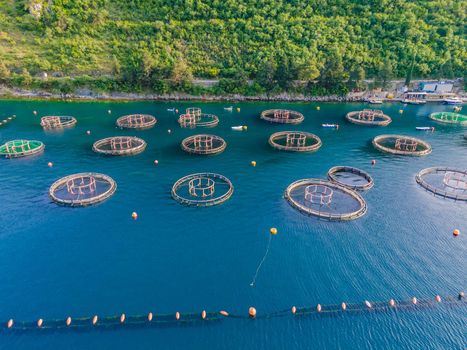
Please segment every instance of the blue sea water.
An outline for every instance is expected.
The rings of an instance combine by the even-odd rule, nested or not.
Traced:
[[[413,176],[421,169],[432,166],[467,167],[467,142],[462,137],[467,128],[438,125],[428,119],[429,113],[451,109],[444,105],[406,106],[388,103],[380,107],[394,119],[390,126],[378,128],[362,127],[345,122],[346,112],[369,107],[363,104],[320,104],[321,110],[316,110],[317,104],[257,103],[235,103],[242,111],[225,112],[226,103],[172,102],[91,103],[83,102],[0,101],[0,118],[14,114],[18,117],[0,130],[0,143],[19,138],[42,140],[46,145],[45,154],[32,158],[0,160],[0,333],[0,349],[95,349],[100,348],[235,349],[464,349],[467,345],[467,316],[465,303],[450,307],[443,305],[411,311],[300,317],[288,316],[255,320],[226,318],[219,322],[159,327],[41,331],[6,331],[5,324],[9,318],[28,321],[93,315],[146,314],[149,310],[157,314],[226,310],[246,316],[249,306],[255,306],[259,315],[296,306],[377,301],[455,295],[467,285],[467,204],[437,198],[417,185]],[[355,166],[371,173],[376,185],[363,195],[370,210],[359,220],[347,222],[327,222],[298,213],[282,196],[289,182],[308,177],[325,178],[328,169],[336,165]],[[119,184],[115,195],[99,205],[83,208],[69,208],[56,205],[48,198],[48,187],[61,176],[84,171],[102,172],[110,176]],[[217,172],[230,178],[235,188],[232,198],[221,206],[202,208],[185,207],[170,198],[171,185],[182,176],[201,171]],[[373,149],[371,138],[384,132],[417,136],[432,144],[433,153],[424,157],[402,157],[383,154]],[[267,143],[270,133],[282,130],[302,130],[317,134],[324,144],[319,151],[307,155],[274,151]],[[148,143],[145,153],[132,157],[102,157],[91,151],[93,141],[113,135],[136,135]],[[204,157],[185,154],[179,144],[187,136],[208,131],[224,138],[229,146],[221,155]],[[213,129],[181,129],[176,122],[178,115],[167,111],[167,107],[183,110],[193,105],[220,116],[219,126]],[[287,108],[303,112],[306,121],[296,126],[273,125],[259,120],[259,112],[271,108]],[[114,126],[117,117],[132,113],[153,113],[159,121],[153,129],[142,131],[121,131]],[[58,133],[45,133],[39,125],[41,115],[72,115],[78,119],[77,127]],[[278,234],[272,237],[270,250],[253,288],[249,285],[269,240],[269,227],[277,227]],[[436,126],[435,133],[417,132],[414,126]],[[321,128],[321,123],[340,123],[339,131]],[[248,125],[247,132],[231,131],[232,125]],[[458,238],[451,236],[454,227],[462,232]],[[130,219],[133,211],[139,213],[137,221]]]

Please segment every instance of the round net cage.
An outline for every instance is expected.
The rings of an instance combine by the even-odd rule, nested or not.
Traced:
[[[297,124],[301,123],[304,119],[304,115],[296,111],[281,109],[272,109],[270,110],[266,110],[261,113],[260,118],[269,122],[277,123],[290,124]]]
[[[330,220],[335,220],[340,221],[357,219],[365,214],[367,210],[367,205],[364,199],[355,191],[339,184],[329,181],[317,179],[303,179],[290,184],[285,191],[285,198],[291,206],[306,214]]]
[[[329,180],[347,188],[361,191],[370,189],[374,186],[374,181],[370,174],[360,169],[348,166],[335,166],[329,170],[327,175]]]
[[[146,147],[146,142],[142,139],[137,137],[125,136],[116,136],[102,139],[97,141],[93,144],[93,151],[101,154],[117,156],[132,155],[138,154],[144,151]]]
[[[428,191],[438,196],[451,199],[463,201],[467,201],[467,170],[462,170],[453,168],[437,167],[432,167],[421,170],[416,176],[416,182]]]
[[[208,127],[214,127],[218,125],[220,119],[216,115],[210,114],[201,113],[201,109],[196,107],[186,108],[186,113],[181,115],[178,120],[181,127],[185,128]]]
[[[388,153],[399,155],[403,155],[422,156],[431,153],[432,149],[430,144],[420,139],[412,137],[400,135],[381,135],[374,138],[372,142],[374,147],[379,150],[383,152]]]
[[[386,126],[392,122],[392,120],[389,116],[385,114],[380,110],[365,109],[360,111],[354,111],[347,113],[346,118],[349,122],[360,125],[377,126]]]
[[[107,175],[96,173],[79,173],[64,177],[52,184],[49,190],[49,194],[53,201],[59,204],[70,206],[85,206],[95,204],[103,201],[113,195],[117,186],[115,181]]]
[[[233,186],[229,179],[222,175],[213,173],[198,173],[194,174],[188,175],[180,179],[173,185],[171,193],[173,198],[177,201],[183,204],[195,206],[210,206],[220,204],[228,200],[233,193]]]
[[[77,121],[74,117],[70,116],[45,116],[41,118],[40,126],[41,125],[42,126],[44,130],[52,130],[70,128],[76,125]]]
[[[42,153],[45,149],[45,145],[41,141],[33,140],[11,140],[0,146],[0,156],[8,158],[14,158],[25,157],[34,155]]]
[[[207,155],[220,153],[224,151],[227,145],[224,139],[215,135],[201,134],[188,137],[183,140],[181,144],[181,148],[186,152],[193,154]]]
[[[269,144],[274,148],[278,150],[288,151],[303,152],[310,152],[318,150],[322,145],[321,139],[316,135],[310,133],[298,131],[285,131],[272,134],[269,139]]]
[[[157,120],[154,116],[145,114],[134,114],[130,115],[123,116],[117,119],[116,124],[118,127],[128,129],[136,129],[140,130],[152,128],[157,122]]]
[[[435,113],[431,113],[429,117],[433,120],[440,123],[449,124],[454,124],[467,125],[467,116],[459,113],[449,112],[437,112]]]

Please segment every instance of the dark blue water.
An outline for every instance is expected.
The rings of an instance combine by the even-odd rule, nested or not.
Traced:
[[[467,142],[461,137],[466,128],[438,125],[428,119],[428,113],[449,109],[445,105],[405,106],[390,103],[381,107],[394,121],[384,128],[369,128],[345,123],[346,112],[367,107],[361,104],[322,104],[319,112],[314,104],[256,103],[235,104],[242,112],[224,112],[225,103],[79,103],[4,101],[0,103],[0,117],[16,114],[18,118],[0,129],[0,143],[16,138],[37,139],[46,143],[45,153],[32,159],[0,160],[0,323],[10,319],[29,320],[99,315],[192,312],[223,310],[245,315],[253,304],[260,314],[297,306],[390,299],[433,298],[435,294],[454,295],[467,286],[467,205],[434,197],[416,184],[414,177],[419,170],[432,166],[467,167]],[[6,332],[3,325],[0,334],[0,348],[83,349],[109,348],[278,349],[294,348],[387,349],[464,349],[467,343],[466,308],[442,306],[410,312],[369,313],[320,317],[286,317],[254,320],[226,319],[216,323],[148,328],[103,330]],[[341,223],[322,221],[300,214],[283,200],[283,192],[289,183],[305,177],[324,178],[328,169],[336,165],[355,166],[371,173],[376,185],[364,195],[370,209],[366,215],[355,221]],[[48,197],[48,187],[61,176],[84,171],[102,172],[114,178],[119,185],[113,197],[97,206],[76,209],[57,206]],[[171,185],[181,176],[200,171],[218,172],[230,178],[236,188],[231,200],[220,206],[208,208],[184,207],[170,198]],[[229,145],[224,153],[216,156],[189,156],[180,149],[181,139],[207,129],[179,129],[176,115],[165,110],[174,106],[181,110],[194,105],[220,117],[219,127],[207,130],[224,138]],[[371,139],[381,133],[399,133],[421,137],[433,145],[433,154],[418,158],[385,155],[371,148]],[[309,154],[280,153],[267,144],[269,134],[282,130],[301,130],[319,134],[324,144],[318,152]],[[90,149],[96,139],[122,134],[139,136],[149,143],[145,153],[132,157],[100,157]],[[305,122],[293,127],[265,123],[258,118],[260,110],[278,107],[297,110],[305,114]],[[128,113],[149,113],[159,118],[155,128],[144,131],[122,131],[115,128],[115,118]],[[79,122],[75,128],[56,134],[45,133],[38,124],[42,115],[74,115]],[[254,288],[249,285],[267,246],[270,226],[279,228]],[[436,133],[417,132],[414,126],[436,126]],[[339,130],[321,129],[322,122],[342,124]],[[248,132],[231,131],[232,125],[248,125]],[[451,236],[454,227],[462,232],[458,238]],[[135,221],[130,218],[134,210],[140,217]]]

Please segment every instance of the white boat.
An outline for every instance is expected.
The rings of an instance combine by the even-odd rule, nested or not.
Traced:
[[[174,112],[175,110],[175,108],[168,108],[167,111],[170,112]]]
[[[443,103],[445,104],[452,105],[456,105],[463,104],[463,100],[461,98],[457,97],[450,97],[452,98],[447,98],[443,99]]]
[[[326,123],[322,124],[322,127],[325,128],[334,128],[338,129],[339,127],[339,125],[337,124],[333,124]]]
[[[416,127],[416,130],[423,131],[433,131],[436,129],[433,127]]]
[[[402,102],[402,103],[407,104],[417,105],[426,104],[426,102],[425,100],[417,99],[404,99]]]
[[[236,131],[240,131],[247,130],[247,126],[232,126],[231,129]]]
[[[368,103],[373,104],[383,104],[383,99],[375,97],[374,97],[367,99]]]
[[[224,107],[224,110],[229,111],[233,111],[233,106],[229,106],[231,107]]]

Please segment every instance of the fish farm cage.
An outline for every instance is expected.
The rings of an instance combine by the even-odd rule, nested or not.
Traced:
[[[360,111],[354,111],[347,113],[346,118],[348,121],[354,124],[372,126],[386,126],[390,124],[392,120],[389,116],[385,114],[380,110],[365,109]]]
[[[11,140],[0,146],[0,156],[7,158],[17,158],[31,156],[39,154],[43,152],[45,148],[45,144],[40,141],[34,140]]]
[[[133,129],[142,130],[151,128],[157,123],[157,119],[154,116],[146,114],[133,114],[127,115],[121,117],[117,119],[116,124],[119,128],[126,129]]]
[[[304,119],[304,115],[296,111],[291,110],[279,109],[273,109],[269,110],[261,111],[260,117],[261,119],[272,123],[293,124],[297,124],[301,123]]]
[[[117,187],[116,182],[110,177],[106,175],[97,173],[78,173],[61,178],[52,184],[49,190],[49,195],[53,201],[59,204],[74,207],[92,205],[104,201],[113,195]]]
[[[70,128],[75,126],[77,122],[76,118],[75,118],[71,116],[45,116],[41,118],[40,126],[41,125],[42,126],[44,130],[54,130],[61,129]]]
[[[285,192],[285,198],[291,206],[306,214],[317,217],[333,221],[343,221],[356,219],[364,215],[367,211],[367,205],[362,196],[355,191],[339,184],[325,180],[310,178],[312,179],[302,179],[294,182],[288,186]]]
[[[222,175],[214,173],[194,173],[181,178],[177,181],[174,184],[171,192],[173,199],[183,204],[201,207],[217,205],[225,202],[232,196],[234,188],[230,180]]]
[[[224,151],[227,145],[224,139],[216,135],[202,134],[186,137],[181,143],[181,147],[185,152],[193,154],[205,155],[209,155],[218,154]]]
[[[448,124],[452,124],[467,125],[467,116],[459,113],[449,112],[437,112],[435,113],[431,113],[429,117],[430,119],[440,123]]]
[[[373,187],[374,181],[370,174],[364,171],[354,167],[346,166],[337,166],[330,168],[327,175],[329,180],[350,189],[362,191],[367,190]]]
[[[374,147],[379,150],[383,152],[397,155],[401,155],[420,156],[427,155],[431,153],[432,149],[430,144],[420,139],[408,136],[398,135],[381,135],[374,138],[372,142]]]
[[[322,145],[321,139],[318,136],[311,133],[298,131],[284,131],[272,134],[269,139],[269,143],[274,149],[286,151],[303,152],[308,152],[317,151]]]
[[[416,182],[428,191],[438,196],[458,201],[467,201],[467,170],[462,170],[453,168],[439,167],[432,167],[421,170],[416,176]]]
[[[93,151],[101,154],[108,155],[116,156],[135,155],[140,153],[144,151],[146,147],[146,142],[142,139],[137,137],[127,136],[116,136],[106,138],[96,141],[93,145]]]
[[[179,124],[182,128],[210,127],[214,127],[218,125],[220,119],[216,115],[210,114],[202,113],[201,109],[196,107],[187,108],[185,114],[181,114],[178,120]]]

